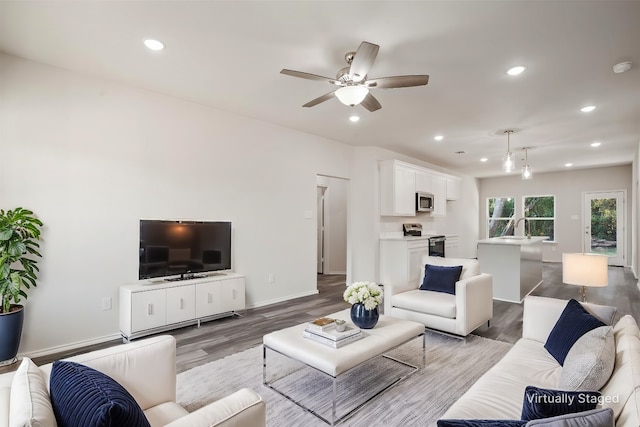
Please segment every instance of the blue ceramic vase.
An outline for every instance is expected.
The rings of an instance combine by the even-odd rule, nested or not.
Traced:
[[[379,317],[378,307],[377,306],[372,310],[366,310],[364,305],[360,303],[357,303],[352,305],[350,314],[352,322],[358,327],[362,329],[371,329],[377,324]]]

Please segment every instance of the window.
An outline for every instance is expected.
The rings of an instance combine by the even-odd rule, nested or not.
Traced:
[[[525,218],[527,218],[527,233],[530,228],[531,236],[547,236],[551,241],[555,240],[555,196],[532,196],[528,197],[524,197],[523,203],[524,203],[523,209]]]
[[[488,198],[487,201],[488,215],[487,234],[489,238],[515,234],[514,233],[514,215],[515,211],[514,198],[502,197],[497,198]]]

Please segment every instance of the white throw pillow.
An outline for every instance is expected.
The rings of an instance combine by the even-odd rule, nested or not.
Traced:
[[[612,326],[601,326],[586,333],[576,341],[567,354],[560,376],[558,386],[559,390],[576,391],[591,391],[600,390],[607,382],[612,374],[615,362],[615,343]]]
[[[25,357],[15,374],[12,383],[10,395],[9,427],[57,427],[57,425],[45,379],[43,372],[28,358]]]

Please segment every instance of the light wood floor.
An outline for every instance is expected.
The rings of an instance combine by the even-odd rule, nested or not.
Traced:
[[[205,323],[199,328],[194,326],[168,332],[177,338],[177,368],[180,373],[191,368],[244,350],[262,343],[262,336],[268,333],[350,307],[342,299],[342,294],[345,288],[345,275],[318,275],[319,294],[288,301],[246,311],[242,317],[221,319]],[[588,289],[587,300],[599,304],[618,306],[618,317],[630,313],[640,322],[640,291],[630,270],[617,267],[609,267],[609,284],[608,288]],[[490,327],[483,326],[473,333],[486,337],[512,343],[520,337],[522,332],[522,305],[494,300],[494,316]],[[567,299],[572,297],[579,299],[579,287],[562,284],[561,263],[544,263],[544,283],[531,294]],[[120,344],[120,339],[80,349],[71,352],[59,353],[34,359],[38,365],[76,354]],[[17,369],[17,364],[0,369],[0,373]]]

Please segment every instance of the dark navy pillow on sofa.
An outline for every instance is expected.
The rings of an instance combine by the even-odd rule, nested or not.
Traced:
[[[520,420],[483,420],[479,419],[475,420],[471,419],[443,419],[437,421],[437,427],[524,427],[528,421]]]
[[[595,409],[602,394],[598,391],[565,391],[545,389],[532,386],[527,386],[525,390],[521,418],[527,421],[586,411]]]
[[[573,344],[584,334],[598,327],[606,326],[603,322],[586,311],[578,301],[571,299],[567,304],[561,315],[550,333],[544,346],[551,355],[558,361],[560,365],[563,365],[566,357]]]
[[[50,394],[56,420],[59,427],[107,427],[117,426],[138,427],[151,427],[140,407],[135,400],[123,387],[110,377],[89,367],[74,362],[56,361],[53,365],[50,377]]]
[[[424,290],[434,291],[447,293],[455,295],[455,283],[459,280],[463,266],[438,266],[427,264],[425,266],[425,275],[422,284],[419,289]]]

